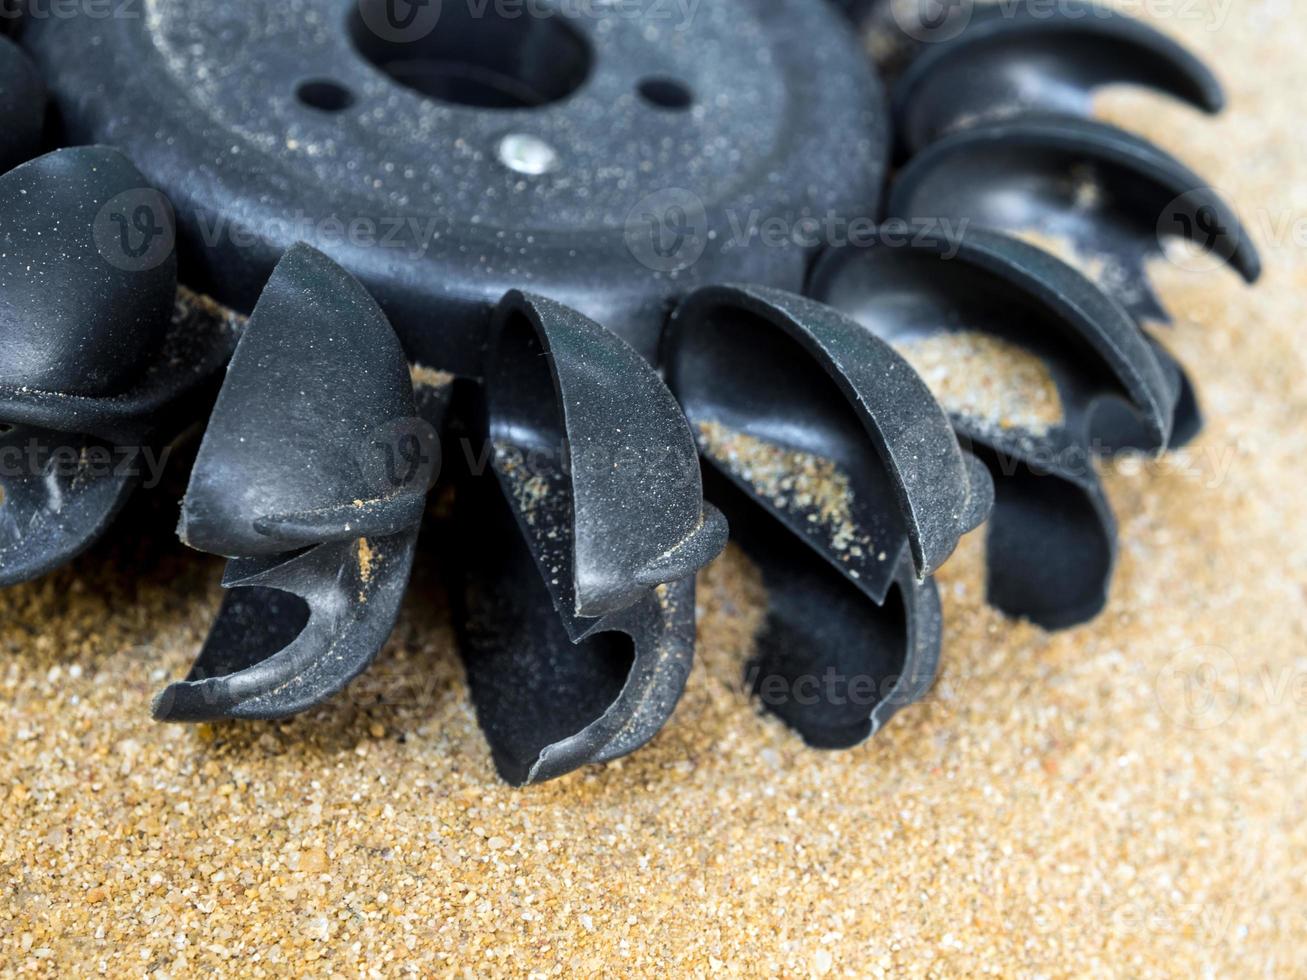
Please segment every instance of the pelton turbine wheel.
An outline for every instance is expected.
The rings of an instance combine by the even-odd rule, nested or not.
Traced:
[[[873,698],[761,699],[815,747],[860,743],[933,683],[944,625],[932,576],[965,532],[987,522],[988,597],[1001,610],[1053,629],[1088,620],[1104,606],[1115,553],[1114,520],[1093,464],[1096,453],[1163,449],[1201,426],[1193,385],[1153,331],[1165,317],[1144,272],[1166,235],[1188,238],[1252,282],[1259,258],[1228,205],[1168,153],[1091,117],[1091,94],[1106,82],[1146,85],[1215,112],[1221,89],[1203,65],[1156,31],[1096,7],[966,6],[901,56],[888,94],[849,20],[887,16],[872,2],[714,0],[678,19],[673,5],[492,5],[375,0],[157,2],[134,17],[27,17],[0,47],[0,439],[38,462],[2,479],[0,585],[30,580],[68,561],[102,534],[133,488],[132,468],[94,465],[106,456],[157,451],[192,429],[204,429],[177,530],[185,545],[227,558],[226,598],[190,674],[155,697],[157,719],[283,718],[332,697],[374,660],[397,618],[433,486],[452,496],[454,610],[472,696],[500,775],[516,784],[543,780],[638,749],[672,715],[693,658],[696,573],[733,538],[760,569],[770,603],[747,677],[791,685],[832,671],[873,680]]]

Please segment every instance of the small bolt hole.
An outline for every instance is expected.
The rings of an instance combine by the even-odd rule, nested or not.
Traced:
[[[683,111],[693,104],[693,96],[688,87],[681,82],[674,79],[662,77],[649,77],[640,81],[636,89],[642,99],[651,105],[661,109],[676,111]]]
[[[342,111],[354,103],[354,97],[351,91],[338,83],[327,80],[312,80],[301,83],[296,91],[296,96],[302,104],[323,112],[334,113]]]

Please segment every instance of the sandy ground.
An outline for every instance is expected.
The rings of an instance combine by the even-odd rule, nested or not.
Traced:
[[[948,625],[942,678],[927,703],[904,712],[871,745],[838,754],[815,753],[750,705],[738,682],[759,600],[748,569],[730,553],[702,578],[699,659],[677,714],[650,746],[623,762],[521,792],[496,781],[455,657],[433,556],[423,559],[396,634],[376,667],[335,702],[287,724],[187,728],[150,722],[149,695],[185,670],[219,602],[221,562],[189,555],[169,535],[177,488],[141,499],[112,537],[65,572],[0,596],[0,967],[4,972],[180,975],[201,969],[276,974],[458,973],[879,975],[967,973],[1286,976],[1307,971],[1307,781],[1307,621],[1307,409],[1300,299],[1307,287],[1307,138],[1297,106],[1307,86],[1307,29],[1289,1],[1157,5],[1165,25],[1218,67],[1233,103],[1218,121],[1139,95],[1112,96],[1104,109],[1178,152],[1238,204],[1267,260],[1264,282],[1250,292],[1229,275],[1162,266],[1156,276],[1179,323],[1167,339],[1196,376],[1210,417],[1206,435],[1179,457],[1117,468],[1108,478],[1124,544],[1109,611],[1092,625],[1054,636],[1004,619],[983,605],[979,537],[973,534],[940,577]]]

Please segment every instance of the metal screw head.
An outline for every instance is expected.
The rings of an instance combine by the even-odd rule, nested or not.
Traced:
[[[509,133],[500,140],[497,150],[498,159],[510,169],[518,173],[531,176],[538,176],[553,170],[559,165],[559,156],[550,144],[533,135],[522,133]]]

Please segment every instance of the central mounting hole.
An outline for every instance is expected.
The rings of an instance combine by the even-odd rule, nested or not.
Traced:
[[[449,3],[440,6],[438,18],[407,17],[397,22],[395,8],[407,6],[394,0],[361,0],[351,8],[349,34],[359,54],[399,84],[440,102],[489,109],[531,108],[558,101],[575,91],[588,76],[594,58],[585,37],[558,14],[547,16],[514,8],[510,17],[495,4]]]

